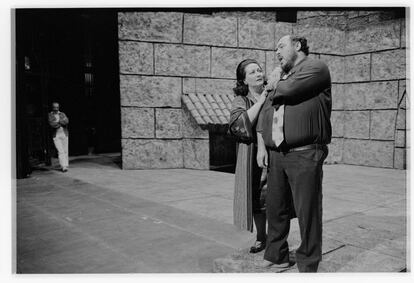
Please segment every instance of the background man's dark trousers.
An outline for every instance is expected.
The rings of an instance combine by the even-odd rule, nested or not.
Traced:
[[[278,264],[288,262],[289,258],[289,249],[287,241],[290,227],[290,214],[289,207],[290,202],[289,198],[291,192],[299,224],[302,243],[296,252],[296,259],[298,268],[300,272],[316,272],[322,257],[322,170],[323,162],[327,156],[328,152],[327,146],[321,146],[321,148],[285,153],[274,150],[269,150],[269,166],[267,204],[268,232],[267,245],[264,259]]]

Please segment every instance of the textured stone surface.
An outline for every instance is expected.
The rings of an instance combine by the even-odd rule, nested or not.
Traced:
[[[329,69],[331,77],[331,81],[334,82],[342,82],[344,81],[345,69],[345,62],[344,57],[340,56],[320,55],[320,60],[326,63]]]
[[[131,74],[153,74],[153,43],[137,42],[129,42],[119,41],[119,57],[120,73]]]
[[[328,146],[329,151],[328,154],[327,159],[326,157],[325,163],[330,164],[342,163],[343,147],[344,138],[332,138],[331,142]]]
[[[118,21],[119,39],[128,39],[145,41],[166,42],[182,42],[182,19],[183,15],[182,13],[168,12],[128,12],[124,13],[118,13]]]
[[[306,24],[302,25],[298,24],[299,25],[294,26],[294,32],[303,36],[307,37],[310,52],[331,54],[340,55],[344,54],[345,38],[345,32],[331,27],[322,27],[317,25],[313,26],[314,25]]]
[[[401,41],[401,47],[406,47],[406,31],[407,33],[406,26],[406,19],[401,19],[401,38],[400,43]]]
[[[182,79],[183,85],[183,93],[185,94],[194,93],[196,92],[195,85],[195,78],[184,78]]]
[[[248,11],[221,11],[213,12],[212,14],[213,16],[230,17],[246,18],[258,20],[262,20],[264,22],[274,22],[276,18],[276,12],[274,11],[258,11],[250,10]]]
[[[393,153],[394,149],[393,142],[387,141],[355,140],[357,139],[344,139],[343,163],[348,164],[363,165],[370,166],[392,168],[393,166]]]
[[[183,139],[184,157],[184,168],[199,169],[209,169],[209,141],[206,139]]]
[[[335,137],[343,137],[344,133],[344,112],[342,111],[332,111],[331,116],[332,132],[332,136]]]
[[[123,169],[138,169],[161,168],[183,168],[183,153],[182,140],[164,140],[148,139],[144,140],[134,139],[122,139],[122,153]]]
[[[323,16],[327,15],[327,11],[317,11],[319,10],[313,11],[299,11],[301,10],[297,11],[297,19],[303,19],[311,17]]]
[[[354,138],[369,139],[369,133],[370,115],[369,111],[344,111],[344,137],[349,138]]]
[[[345,109],[353,110],[368,109],[376,109],[397,108],[398,86],[396,81],[390,81],[388,82],[375,82],[352,84],[346,84],[344,88],[345,94]]]
[[[279,62],[277,59],[275,51],[266,51],[265,54],[265,66],[265,72],[266,76],[269,76],[276,66],[280,66]]]
[[[390,140],[394,140],[394,134],[396,121],[396,117],[397,111],[395,110],[377,110],[371,112],[371,120],[370,137],[371,139]]]
[[[221,94],[233,94],[233,89],[235,86],[236,82],[235,80],[219,79],[205,79],[197,78],[195,83],[196,85],[196,92],[199,93]]]
[[[406,145],[406,131],[404,130],[397,130],[395,134],[396,134],[395,139],[395,146],[398,147],[405,147]]]
[[[347,17],[344,15],[339,15],[341,14],[335,15],[330,15],[326,14],[328,15],[316,17],[312,17],[301,19],[300,19],[296,22],[301,25],[309,25],[315,27],[329,27],[337,29],[343,31],[346,29],[347,23]]]
[[[394,168],[399,169],[406,169],[407,157],[407,150],[403,148],[395,148],[394,157]]]
[[[237,47],[237,17],[225,17],[195,14],[184,14],[184,43],[190,43],[212,45]]]
[[[400,108],[406,109],[407,96],[406,85],[406,80],[400,80],[399,83],[398,97],[399,105]]]
[[[275,44],[284,36],[293,34],[293,24],[291,23],[281,22],[277,22],[276,21],[274,30],[275,32],[274,38],[275,40]]]
[[[183,137],[186,138],[202,138],[207,139],[209,138],[209,134],[208,130],[204,130],[200,128],[200,127],[187,109],[183,108],[185,109],[182,109],[182,127]]]
[[[400,79],[404,79],[406,75],[405,69],[406,67],[406,49],[401,49],[399,50],[394,50],[381,52],[372,54],[372,58],[371,77],[372,80],[381,80]]]
[[[397,116],[396,129],[403,130],[407,129],[406,128],[406,110],[402,109],[398,109]]]
[[[182,138],[182,128],[181,130],[182,122],[182,109],[170,109],[156,108],[155,111],[155,122],[156,120],[155,127],[155,134],[157,138]]]
[[[121,107],[122,127],[122,138],[154,138],[154,109],[150,108],[143,108],[125,107]]]
[[[370,80],[370,54],[359,54],[361,55],[346,56],[345,59],[345,82],[349,82],[368,81]]]
[[[203,46],[171,45],[170,44],[155,44],[155,74],[182,76],[203,77],[210,76],[210,48]]]
[[[332,98],[332,109],[335,110],[343,110],[344,108],[345,93],[345,89],[346,85],[340,84],[334,84],[336,83],[332,84],[331,94]]]
[[[347,39],[346,50],[347,54],[359,53],[366,52],[397,48],[400,46],[400,19],[397,20],[389,21],[381,23],[375,24],[366,25],[358,29],[350,30],[347,34]]]
[[[256,20],[247,18],[239,18],[238,43],[240,47],[258,48],[265,49],[274,49],[275,45],[275,34],[274,29],[275,27],[273,22],[264,22],[260,20]]]
[[[181,107],[181,78],[146,76],[142,76],[120,75],[120,83],[121,105],[126,106],[153,107]]]
[[[236,79],[236,69],[238,64],[243,60],[249,58],[257,60],[260,64],[263,69],[265,66],[265,52],[263,51],[247,49],[216,48],[214,46],[212,49],[212,77]]]

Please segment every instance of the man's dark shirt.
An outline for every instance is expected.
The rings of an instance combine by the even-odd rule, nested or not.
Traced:
[[[291,69],[287,78],[279,81],[275,90],[269,94],[261,110],[256,128],[257,132],[261,133],[266,146],[272,148],[276,148],[275,144],[272,139],[272,126],[274,109],[278,109],[280,105],[285,104],[284,121],[284,136],[285,140],[284,147],[291,148],[312,144],[329,144],[331,140],[331,136],[332,132],[330,120],[332,104],[331,97],[331,80],[328,67],[321,61],[306,57]],[[281,77],[285,76],[282,72]]]

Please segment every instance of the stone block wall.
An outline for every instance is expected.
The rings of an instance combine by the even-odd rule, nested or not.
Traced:
[[[406,68],[405,19],[399,18],[391,11],[298,11],[298,17],[297,30],[303,34],[307,33],[310,40],[330,41],[327,43],[313,43],[311,47],[314,52],[320,52],[320,59],[327,63],[331,71],[333,86],[332,92],[333,98],[333,109],[331,121],[333,126],[333,138],[327,163],[340,163],[402,169],[406,169],[406,125],[405,120],[406,102]],[[329,31],[330,36],[325,36],[324,32],[328,32],[328,27],[336,31]],[[331,39],[334,34],[337,39]]]
[[[235,70],[238,63],[248,57],[257,59],[268,74],[278,64],[275,55],[275,44],[281,36],[292,33],[301,34],[308,38],[312,57],[322,60],[328,64],[332,78],[333,111],[331,120],[333,125],[333,137],[327,162],[352,164],[391,168],[405,168],[406,160],[406,70],[406,38],[405,19],[397,18],[391,11],[297,11],[297,23],[276,22],[278,12],[243,12],[227,11],[204,14],[181,12],[122,12],[118,13],[122,133],[123,169],[146,168],[186,168],[209,169],[209,136],[207,131],[200,129],[187,110],[182,108],[180,96],[184,93],[231,93],[235,82]]]
[[[204,14],[173,12],[119,12],[118,19],[122,131],[122,157],[124,169],[159,168],[182,168],[209,169],[209,131],[202,130],[181,103],[181,94],[186,93],[209,93],[222,94],[231,93],[235,83],[235,70],[239,62],[246,58],[256,58],[265,70],[272,71],[276,65],[275,50],[275,43],[278,38],[293,31],[293,24],[276,22],[276,12],[223,12]]]

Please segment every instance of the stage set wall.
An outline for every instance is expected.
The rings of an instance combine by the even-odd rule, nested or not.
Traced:
[[[278,38],[289,33],[306,36],[310,49],[310,57],[319,59],[327,63],[332,76],[332,116],[333,136],[326,163],[350,164],[376,167],[406,169],[407,133],[406,113],[408,102],[406,71],[406,18],[391,10],[377,11],[356,10],[322,11],[298,11],[296,24],[278,21],[278,9],[274,11],[221,11],[208,13],[131,11],[118,13],[118,25],[122,135],[122,165],[123,169],[178,168],[209,169],[209,132],[200,128],[183,105],[181,99],[182,94],[195,93],[209,93],[222,94],[231,93],[235,83],[235,70],[238,63],[245,58],[253,58],[259,61],[266,73],[270,73],[277,64],[275,49]]]

